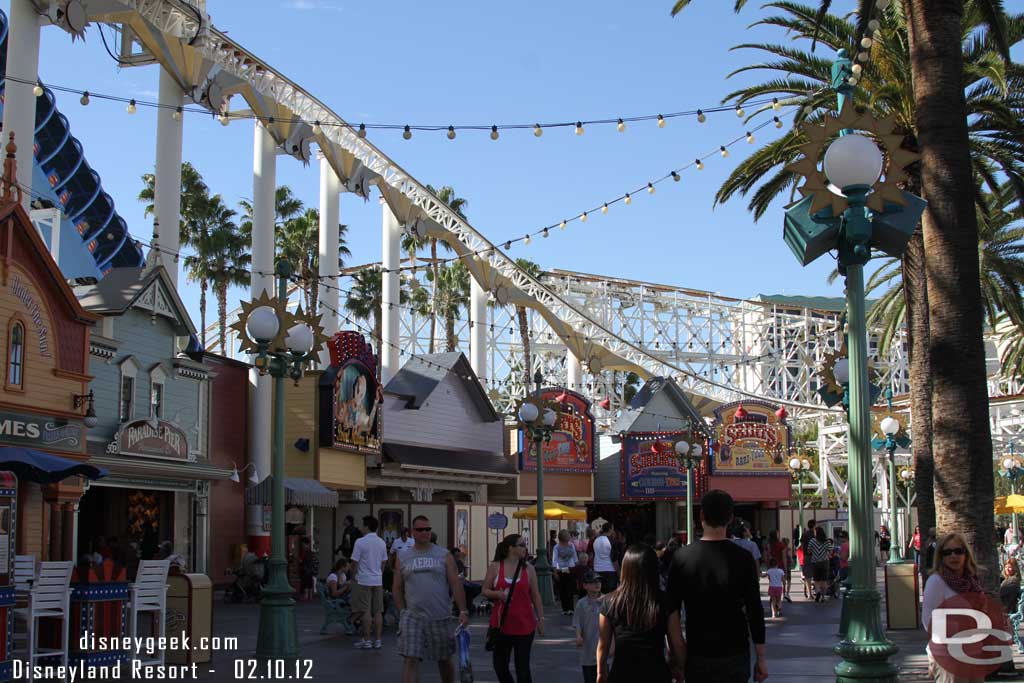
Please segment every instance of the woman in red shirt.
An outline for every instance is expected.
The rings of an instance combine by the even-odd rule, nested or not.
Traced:
[[[519,683],[532,683],[530,668],[530,655],[534,634],[544,635],[544,614],[535,571],[532,565],[526,562],[527,542],[518,534],[509,534],[498,546],[494,561],[489,565],[484,581],[483,595],[494,602],[490,623],[491,627],[499,628],[493,652],[493,665],[499,683],[516,683],[509,669],[510,656],[514,653],[516,674]],[[509,599],[509,590],[512,596],[507,615],[502,620],[502,614]]]

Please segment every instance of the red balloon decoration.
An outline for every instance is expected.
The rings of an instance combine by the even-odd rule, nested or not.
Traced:
[[[557,395],[555,399],[558,403],[563,404],[567,402],[570,398],[566,391],[562,390],[564,391]]]
[[[601,409],[605,410],[609,410],[611,406],[610,399],[606,397],[599,402],[598,405]]]
[[[784,406],[780,406],[780,407],[775,413],[779,421],[785,421],[788,416],[788,412]]]
[[[746,410],[743,407],[741,403],[735,411],[734,416],[736,420],[741,420],[746,418],[748,414]]]

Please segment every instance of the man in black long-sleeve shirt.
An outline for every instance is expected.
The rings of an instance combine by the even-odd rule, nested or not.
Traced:
[[[673,559],[668,581],[668,590],[671,607],[685,606],[686,620],[685,680],[706,683],[746,683],[750,675],[750,640],[754,642],[757,658],[754,680],[761,681],[767,678],[764,614],[760,596],[759,578],[747,551],[727,539],[726,529],[733,516],[733,500],[729,494],[720,490],[711,490],[701,500],[701,510],[704,532],[702,539],[678,550]],[[680,629],[679,612],[675,611],[669,623],[669,629]]]

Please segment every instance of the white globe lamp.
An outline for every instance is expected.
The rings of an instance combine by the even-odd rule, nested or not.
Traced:
[[[888,436],[894,436],[900,429],[900,422],[893,417],[889,416],[882,420],[880,426],[884,434]]]
[[[685,456],[689,452],[690,448],[690,444],[685,441],[677,441],[674,447],[676,453],[680,456]]]
[[[294,353],[302,355],[309,353],[313,347],[314,339],[312,329],[305,323],[298,323],[289,329],[285,339],[285,343],[288,349]]]
[[[849,381],[849,362],[848,358],[839,358],[835,363],[833,373],[837,382],[846,385]]]
[[[557,413],[553,410],[547,407],[543,414],[543,424],[548,427],[552,427],[556,424],[557,420]]]
[[[246,321],[246,329],[248,334],[253,341],[266,343],[273,339],[277,336],[279,329],[279,321],[276,312],[271,307],[265,306],[261,306],[251,311]]]
[[[798,471],[801,469],[802,462],[799,458],[793,457],[789,462],[789,466],[791,470]]]
[[[852,186],[872,186],[881,175],[884,158],[877,144],[870,138],[857,134],[848,134],[840,137],[831,144],[824,155],[824,172],[831,183],[842,190]]]
[[[1010,458],[1006,458],[1003,462],[1003,468],[1008,471],[1014,468],[1015,462]]]
[[[526,423],[533,423],[537,418],[539,414],[537,406],[531,403],[523,403],[520,408],[518,414],[520,421]]]

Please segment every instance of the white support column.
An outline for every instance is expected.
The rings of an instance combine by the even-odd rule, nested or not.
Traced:
[[[165,107],[157,110],[157,134],[154,207],[156,220],[161,227],[160,246],[166,250],[167,257],[164,262],[172,281],[177,285],[179,268],[175,256],[179,250],[180,193],[182,170],[183,115],[175,119],[175,108],[184,106],[184,93],[172,76],[161,66],[159,80],[159,103]]]
[[[571,350],[567,348],[566,352],[567,388],[574,391],[580,392],[582,385],[582,369],[581,362]]]
[[[319,239],[319,274],[321,278],[319,286],[319,300],[325,305],[321,307],[323,325],[326,335],[331,336],[339,330],[340,293],[338,252],[339,248],[340,197],[341,185],[337,175],[326,159],[320,154]],[[323,368],[329,366],[329,354],[325,345],[320,354],[320,363]]]
[[[470,318],[472,322],[470,344],[471,366],[482,384],[486,387],[489,379],[487,364],[488,327],[487,312],[487,292],[471,276]]]
[[[273,137],[261,123],[255,123],[253,166],[253,204],[251,296],[255,298],[265,291],[274,295],[274,204],[276,185],[276,144]],[[262,480],[271,474],[272,385],[270,376],[262,376],[253,368],[250,372],[250,402],[249,445],[250,461],[256,468],[258,477]],[[261,537],[254,542],[259,545],[265,542],[268,552],[270,545],[268,532],[262,532],[262,518],[258,510],[249,512],[249,536]]]
[[[399,370],[399,328],[400,256],[401,229],[397,220],[387,203],[382,200],[382,265],[385,271],[382,275],[382,340],[380,345],[381,371],[381,384],[385,385]]]
[[[34,143],[36,100],[33,90],[38,74],[40,39],[40,16],[32,0],[11,0],[7,41],[6,79],[2,122],[4,139],[2,144],[6,144],[10,132],[15,133],[15,142],[18,148],[17,181],[22,187],[22,206],[28,212],[31,198],[27,188],[31,188],[34,164]],[[28,82],[14,82],[13,77]]]

